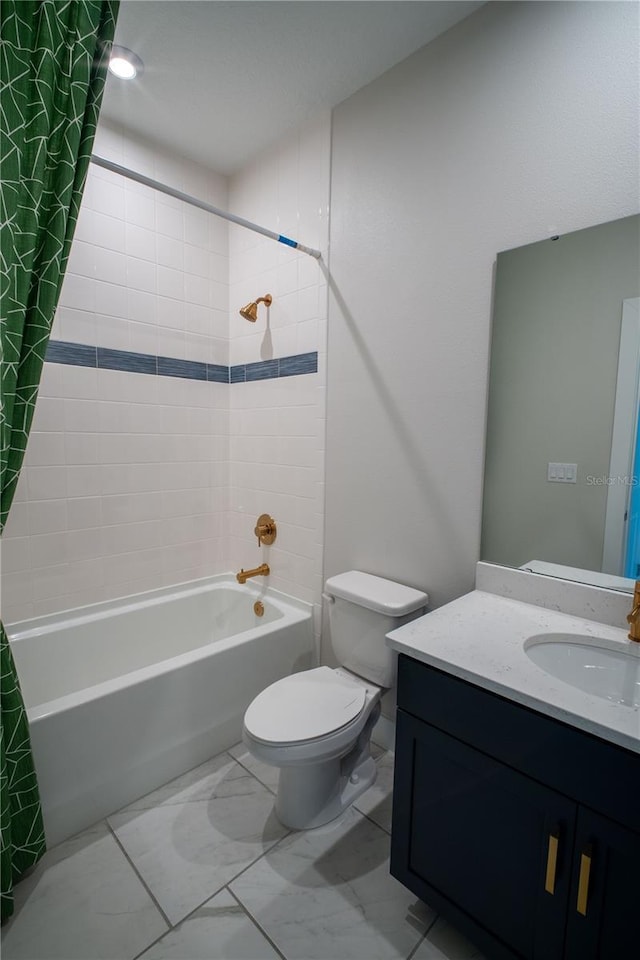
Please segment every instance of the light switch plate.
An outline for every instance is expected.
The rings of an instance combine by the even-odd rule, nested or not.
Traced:
[[[547,478],[548,482],[573,483],[577,483],[577,464],[573,463],[555,463],[549,462]]]

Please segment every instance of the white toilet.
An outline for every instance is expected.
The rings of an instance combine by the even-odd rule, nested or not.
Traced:
[[[294,674],[272,684],[255,698],[245,713],[243,735],[244,744],[256,758],[280,769],[276,814],[284,825],[298,829],[320,826],[336,817],[373,783],[376,777],[376,766],[370,754],[371,731],[380,714],[380,701],[385,689],[391,687],[395,678],[395,659],[385,640],[386,633],[423,613],[429,599],[425,593],[391,581],[357,571],[350,571],[328,579],[325,586],[333,651],[342,666],[334,669],[325,666]]]

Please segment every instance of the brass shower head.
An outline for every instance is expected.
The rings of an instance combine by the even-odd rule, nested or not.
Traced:
[[[272,296],[269,294],[266,295],[257,299],[256,301],[248,303],[247,305],[240,309],[239,314],[245,319],[251,322],[256,322],[257,318],[257,309],[259,303],[264,302],[268,308],[272,302]]]

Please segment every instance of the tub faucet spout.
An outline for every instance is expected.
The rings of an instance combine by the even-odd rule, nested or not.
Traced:
[[[259,567],[246,571],[243,569],[238,573],[236,574],[236,578],[239,583],[244,584],[246,583],[247,579],[257,576],[268,576],[270,573],[270,569],[268,563],[262,563]]]

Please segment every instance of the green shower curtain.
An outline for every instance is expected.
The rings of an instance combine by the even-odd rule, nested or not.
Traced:
[[[113,39],[118,0],[2,0],[0,7],[0,77],[2,85],[0,144],[2,221],[0,271],[0,295],[2,303],[0,449],[1,530],[4,526],[19,477],[34,410],[44,357],[76,223],[103,94],[110,44]],[[13,912],[12,884],[43,855],[45,842],[36,775],[33,766],[27,721],[19,683],[4,628],[0,623],[0,782],[1,854],[1,914],[3,923]]]

